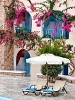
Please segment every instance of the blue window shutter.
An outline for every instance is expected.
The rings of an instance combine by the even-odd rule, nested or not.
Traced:
[[[22,31],[25,30],[29,32],[31,32],[31,27],[32,29],[31,22],[31,17],[29,13],[27,11],[25,14],[25,21],[23,21],[22,25],[19,27],[15,27],[14,29],[16,33],[24,32]]]
[[[44,29],[46,29],[48,25],[49,20],[50,22],[50,17],[44,24]]]
[[[66,31],[66,37],[64,38],[69,39],[69,33],[70,32]]]
[[[50,38],[52,33],[53,33],[53,28],[51,25],[49,28],[49,24],[50,22],[54,23],[53,27],[55,25],[55,17],[51,16],[50,15],[50,19],[49,17],[46,22],[44,24],[43,33],[43,37],[48,38]]]
[[[25,14],[25,22],[23,24],[24,29],[29,32],[31,31],[31,24],[30,20],[31,22],[31,17],[29,13],[27,11]]]
[[[69,39],[69,33],[66,29],[63,33],[63,38],[68,39]],[[64,18],[66,18],[65,14],[63,17]]]
[[[66,30],[63,34],[63,36],[65,39],[69,39],[69,32],[67,31]]]
[[[57,29],[57,30],[55,38],[60,38],[62,35],[62,27],[58,28]],[[56,19],[56,26],[60,24],[62,24],[62,22],[60,21],[62,17],[60,15],[59,19]]]
[[[26,16],[25,25],[25,29],[28,30],[29,30],[29,16],[28,12],[26,12]]]
[[[66,39],[69,39],[69,33],[66,29],[64,32],[64,36],[62,36]],[[65,14],[64,17],[65,18],[66,18]]]

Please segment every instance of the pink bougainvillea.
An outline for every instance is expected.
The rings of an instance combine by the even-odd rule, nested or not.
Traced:
[[[68,21],[66,20],[68,19],[64,18],[61,20],[65,23]]]
[[[74,48],[74,53],[75,51],[75,46]]]
[[[67,30],[69,32],[71,32],[72,25],[71,24],[67,24],[62,27],[64,31]]]
[[[35,11],[36,9],[37,13],[33,16],[33,20],[35,20],[36,26],[39,27],[47,21],[47,19],[51,17],[52,16],[56,18],[56,20],[60,20],[60,24],[58,24],[58,25],[53,27],[54,31],[52,34],[53,36],[57,34],[56,33],[57,29],[62,28],[64,32],[65,31],[71,32],[72,24],[70,24],[74,21],[73,20],[75,21],[75,16],[73,16],[69,13],[65,13],[63,12],[67,10],[66,9],[59,12],[61,13],[57,14],[59,13],[55,13],[54,9],[53,11],[56,1],[57,3],[60,1],[56,0],[47,0],[43,2],[37,3],[32,3],[31,0],[27,0],[30,2],[30,9],[33,11]],[[72,7],[69,7],[69,10],[71,8],[72,10]],[[75,24],[72,25],[75,27]],[[61,3],[64,4],[64,3],[65,2]],[[59,17],[63,16],[62,17],[62,18]],[[36,6],[39,5],[41,6]]]
[[[36,10],[36,6],[35,8],[36,3],[31,3],[30,8],[33,12]]]
[[[25,19],[25,16],[26,8],[23,4],[23,3],[18,0],[12,0],[10,5],[9,6],[5,6],[6,16],[6,22],[9,27],[13,27],[14,23],[14,21],[17,26],[21,24]]]
[[[16,26],[20,25],[24,20],[25,22],[25,15],[26,9],[27,8],[23,7],[20,9],[16,9],[15,12],[15,17],[13,23],[14,21]]]
[[[8,26],[11,27],[13,26],[13,20],[7,19],[9,20],[6,20]]]
[[[17,46],[23,48],[24,43],[22,43],[24,42],[18,39],[16,39],[15,38],[14,43],[16,43]]]
[[[72,20],[71,17],[75,17],[67,13],[63,14],[60,10],[61,14],[62,15],[58,16],[53,9],[54,5],[55,5],[55,1],[58,1],[56,0],[46,0],[46,2],[41,3],[33,3],[29,0],[28,0],[30,3],[30,10],[31,8],[32,12],[37,11],[33,17],[33,20],[35,20],[36,26],[39,27],[47,21],[47,19],[51,17],[52,16],[58,19],[56,20],[59,20],[59,17],[64,15],[66,17],[64,17],[60,19],[61,23],[58,23],[60,24],[54,26],[53,28],[54,30],[52,34],[52,36],[55,36],[58,29],[63,28],[64,32],[66,29],[69,33],[71,30],[71,26],[72,28],[71,21]],[[2,30],[0,33],[1,33],[0,36],[0,44],[8,42],[8,43],[12,43],[12,42],[18,45],[18,46],[23,48],[25,44],[29,49],[33,48],[33,46],[35,46],[38,40],[41,40],[37,38],[39,38],[38,33],[36,34],[38,35],[33,34],[32,32],[28,33],[26,31],[22,32],[19,33],[21,34],[17,34],[13,32],[15,31],[9,31],[11,30],[5,31]],[[26,7],[22,4],[24,3],[19,2],[19,0],[12,0],[11,4],[8,6],[6,6],[7,10],[6,8],[6,22],[8,26],[8,28],[12,30],[13,28],[14,23],[17,27],[22,23],[22,22],[26,20],[25,17]],[[41,5],[42,5],[42,7],[38,7],[40,6],[37,7],[38,4]],[[75,27],[75,23],[73,23],[74,28]],[[63,26],[62,24],[63,22]],[[15,36],[16,34],[16,38]],[[26,42],[27,40],[27,44]]]
[[[56,31],[52,33],[52,37],[54,37],[56,35]]]
[[[46,14],[46,16],[50,16],[52,12],[53,11],[47,11]]]
[[[0,37],[0,44],[2,44],[2,39]]]

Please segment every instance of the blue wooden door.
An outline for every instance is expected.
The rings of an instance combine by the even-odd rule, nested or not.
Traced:
[[[26,71],[26,75],[29,76],[30,76],[30,63],[26,63],[26,59],[29,58],[30,58],[30,53],[29,55],[28,51],[25,51],[24,56],[24,60],[25,64],[24,65],[25,67],[24,68],[25,70],[23,71]]]

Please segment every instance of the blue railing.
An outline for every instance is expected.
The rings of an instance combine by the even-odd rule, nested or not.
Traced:
[[[65,32],[62,32],[62,29],[58,29],[56,32],[56,35],[54,36],[52,36],[52,33],[55,31],[52,29],[43,29],[43,37],[46,38],[60,38],[62,36],[64,39],[65,37]]]

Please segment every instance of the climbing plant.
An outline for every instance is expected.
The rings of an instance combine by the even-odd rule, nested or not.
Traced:
[[[67,1],[65,1],[62,3],[59,3],[59,0],[47,0],[42,2],[36,3],[32,3],[31,0],[28,0],[31,6],[30,7],[30,8],[33,12],[34,10],[37,11],[33,18],[35,21],[37,27],[39,27],[47,21],[49,17],[50,18],[52,16],[56,18],[56,19],[61,21],[62,23],[59,24],[53,27],[54,31],[52,34],[52,36],[55,36],[56,34],[57,28],[58,30],[61,26],[63,30],[66,31],[70,32],[72,27],[75,27],[75,22],[74,24],[75,20],[75,15],[72,15],[66,12],[65,14],[65,10],[66,11],[69,9],[74,9],[75,7],[75,6],[71,7],[67,7],[67,8],[60,11],[60,13],[59,13],[55,11],[54,10],[54,9],[56,2],[60,4],[59,6],[60,8],[62,4],[63,4],[63,5],[67,3]],[[59,17],[64,16],[61,18]],[[63,26],[62,24],[63,22]]]
[[[38,45],[38,42],[42,41],[41,40],[40,36],[38,35],[39,31],[30,32],[29,30],[29,32],[24,29],[21,27],[20,28],[20,24],[24,23],[22,22],[25,21],[25,14],[27,10],[26,9],[25,5],[21,2],[18,0],[11,0],[11,3],[9,5],[5,5],[4,8],[5,9],[6,19],[7,29],[3,30],[0,30],[0,44],[5,43],[7,43],[11,45],[13,44],[17,44],[15,45],[22,48],[24,48],[24,47],[28,50],[35,48],[35,45]],[[20,32],[18,33],[14,31],[14,26],[15,26],[20,29]]]

